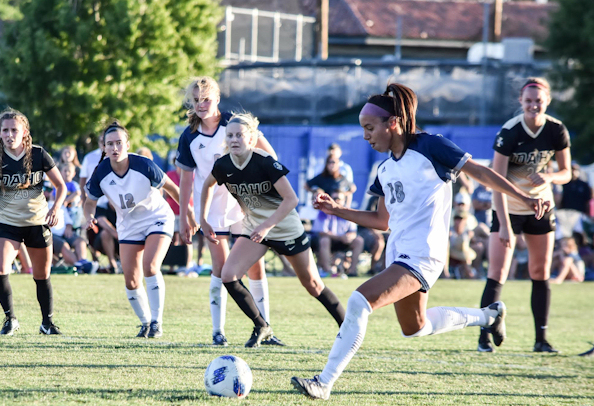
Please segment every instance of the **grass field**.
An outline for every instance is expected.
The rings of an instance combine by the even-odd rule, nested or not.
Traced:
[[[322,370],[337,331],[335,323],[316,300],[308,296],[295,278],[269,278],[273,327],[276,335],[287,343],[287,347],[245,349],[243,345],[251,331],[250,323],[229,297],[226,331],[231,346],[224,348],[211,348],[211,327],[207,296],[209,277],[190,279],[166,276],[167,292],[163,338],[155,340],[135,339],[137,320],[126,299],[122,275],[73,276],[69,275],[52,276],[55,299],[55,320],[65,334],[61,337],[39,335],[40,313],[35,297],[35,285],[28,275],[11,275],[15,305],[21,328],[15,336],[0,338],[1,369],[0,404],[71,405],[87,404],[102,405],[128,404],[133,405],[208,405],[237,404],[237,401],[209,397],[204,390],[203,377],[206,366],[215,357],[228,353],[242,357],[252,367],[254,382],[250,395],[240,403],[247,405],[298,405],[315,403],[296,392],[289,383],[292,375],[311,377]],[[549,340],[563,352],[559,355],[532,354],[533,330],[529,299],[530,282],[514,281],[507,283],[503,295],[508,307],[508,341],[494,354],[476,353],[477,327],[442,335],[412,339],[403,339],[392,308],[384,308],[372,314],[363,346],[334,387],[330,402],[316,401],[327,405],[543,405],[594,405],[594,358],[583,358],[575,355],[588,349],[594,337],[593,283],[553,286]],[[478,306],[484,282],[440,280],[431,291],[430,306],[441,305]],[[345,305],[350,294],[364,279],[326,280]]]

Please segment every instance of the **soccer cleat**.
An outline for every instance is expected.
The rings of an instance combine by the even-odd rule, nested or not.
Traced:
[[[271,339],[273,337],[273,333],[272,328],[268,325],[260,327],[254,327],[252,334],[249,340],[246,342],[245,347],[250,348],[255,348],[259,347],[262,341]]]
[[[49,335],[62,335],[61,331],[60,331],[58,326],[54,325],[53,322],[49,322],[51,323],[47,325],[41,324],[41,325],[39,330],[40,334]]]
[[[149,330],[150,328],[148,324],[143,324],[137,327],[140,327],[140,330],[136,337],[139,338],[148,338]]]
[[[221,346],[228,346],[228,343],[226,337],[220,332],[218,332],[213,335],[213,341],[212,345]]]
[[[307,379],[295,377],[292,377],[291,380],[292,385],[301,393],[313,399],[319,399],[328,400],[330,396],[331,389],[329,385],[321,383],[319,380],[319,375],[315,375],[312,379]]]
[[[151,322],[149,327],[148,338],[158,338],[162,336],[163,332],[161,324],[156,321],[151,321]]]
[[[541,341],[537,341],[534,346],[533,351],[534,352],[542,352],[555,353],[559,353],[560,351],[556,349],[545,340]]]
[[[500,346],[506,338],[506,327],[505,323],[506,311],[506,307],[504,303],[500,301],[498,301],[486,307],[489,310],[493,310],[497,312],[493,322],[489,328],[491,333],[493,337],[493,341],[496,346]]]
[[[588,357],[592,357],[594,354],[594,346],[593,348],[585,352],[579,354],[579,356]]]
[[[16,318],[7,316],[4,321],[2,327],[0,331],[0,335],[4,335],[11,336],[18,330],[20,326],[18,321]]]
[[[488,339],[488,335],[486,339],[481,338],[479,339],[477,351],[480,352],[494,352],[494,349],[491,343],[489,337]]]
[[[261,341],[261,344],[264,345],[271,345],[282,346],[286,346],[286,344],[284,343],[279,339],[275,336],[273,334],[272,337],[268,339],[264,340]]]

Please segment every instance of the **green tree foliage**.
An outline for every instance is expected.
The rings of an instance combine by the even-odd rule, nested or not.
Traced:
[[[11,21],[20,19],[22,16],[18,7],[18,0],[0,0],[0,20],[4,21],[8,20]]]
[[[556,62],[552,78],[555,86],[560,89],[568,89],[571,96],[566,101],[559,103],[558,109],[570,131],[577,135],[572,141],[572,153],[585,164],[594,161],[594,13],[593,0],[558,0],[559,8],[552,16],[548,45],[552,58]]]
[[[34,141],[49,146],[74,142],[81,137],[99,130],[109,117],[118,118],[131,132],[133,145],[145,144],[145,134],[157,133],[169,136],[173,135],[174,125],[180,121],[181,92],[189,77],[199,74],[216,74],[216,26],[222,17],[222,10],[214,0],[26,0],[20,5],[23,19],[5,24],[0,51],[0,89],[4,95],[5,103],[24,112],[30,119]]]

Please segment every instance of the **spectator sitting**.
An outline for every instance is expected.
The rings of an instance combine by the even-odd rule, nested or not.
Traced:
[[[472,194],[472,204],[474,211],[474,215],[478,223],[483,223],[490,227],[492,220],[492,198],[493,192],[491,188],[479,184]]]
[[[87,261],[87,242],[73,231],[72,220],[66,208],[63,205],[57,213],[58,221],[54,227],[51,227],[53,243],[53,251],[54,255],[62,255],[63,260],[69,265],[75,266],[83,272],[93,274],[97,272],[100,265],[96,262]],[[49,207],[53,207],[53,202],[51,198],[53,187],[49,181],[44,181],[42,188]]]
[[[73,164],[75,168],[75,173],[72,179],[76,182],[80,181],[79,180],[79,175],[81,167],[81,163],[80,163],[76,149],[73,145],[67,145],[60,150],[60,154],[57,161],[58,165],[69,163]]]
[[[465,212],[466,214],[465,220],[466,229],[470,231],[476,229],[478,222],[474,215],[470,213],[472,201],[470,195],[464,191],[460,191],[462,192],[457,193],[454,199],[453,213],[460,212]]]
[[[356,187],[354,183],[349,181],[345,176],[340,173],[337,159],[331,155],[326,158],[325,167],[323,171],[312,179],[308,180],[305,186],[305,189],[316,194],[324,192],[330,195],[337,192],[342,193],[345,195],[352,195],[356,191]]]
[[[330,156],[334,158],[338,161],[339,170],[340,174],[344,176],[350,183],[354,182],[353,170],[350,165],[346,163],[341,159],[342,155],[342,150],[340,146],[336,143],[331,143],[327,149],[326,160]],[[323,171],[324,169],[322,165],[318,165],[316,172],[318,173]]]
[[[80,187],[78,183],[73,180],[76,173],[76,166],[72,163],[63,163],[58,166],[64,180],[67,190],[67,194],[63,205],[67,210],[72,220],[72,226],[75,231],[79,231],[82,225],[83,217],[84,217],[81,204],[82,204]],[[53,195],[55,198],[55,191]]]
[[[106,197],[102,196],[98,201],[95,216],[97,223],[97,228],[93,230],[87,230],[89,242],[95,251],[105,254],[108,258],[109,262],[109,269],[104,271],[108,273],[121,273],[121,268],[118,262],[119,250],[118,234],[114,225],[117,219],[115,210],[110,207]],[[101,269],[99,272],[104,272]]]
[[[318,247],[317,253],[319,265],[323,272],[335,276],[343,276],[339,270],[333,269],[331,264],[333,252],[341,253],[345,258],[347,250],[351,250],[352,254],[350,265],[344,269],[344,273],[348,276],[357,276],[357,266],[360,255],[363,249],[364,241],[362,237],[357,234],[357,226],[353,223],[333,215],[329,215],[320,211],[313,225],[312,230],[314,237],[312,243]],[[334,192],[332,198],[340,204],[344,204],[345,198],[344,193]]]
[[[585,268],[584,262],[579,255],[577,245],[575,240],[572,236],[558,241],[558,245],[554,252],[553,257],[552,267],[556,272],[557,275],[553,278],[551,278],[551,283],[560,284],[565,280],[577,282],[584,282]]]
[[[449,261],[450,267],[449,271],[450,275],[454,275],[457,279],[473,279],[477,277],[477,271],[471,266],[472,262],[476,257],[476,252],[470,246],[470,242],[473,236],[473,231],[469,231],[466,225],[466,221],[468,217],[468,212],[463,210],[457,209],[454,215],[454,220],[450,230],[450,257]]]
[[[583,231],[582,224],[583,218],[589,216],[589,204],[592,197],[592,190],[587,182],[580,178],[580,166],[576,163],[572,163],[572,178],[570,182],[562,186],[561,194],[557,193],[555,196],[555,200],[557,207],[556,214],[557,218],[558,230],[556,234],[556,239],[571,237],[574,232],[580,233]]]
[[[370,228],[359,226],[358,229],[358,234],[364,239],[364,251],[371,253],[371,263],[369,273],[370,276],[378,273],[385,269],[385,255],[386,237],[382,231]],[[371,196],[368,202],[366,210],[369,211],[377,211],[377,205],[380,199],[376,196]]]
[[[141,147],[136,150],[136,154],[143,156],[151,160],[155,159],[154,158],[154,157],[151,150],[147,147],[143,147],[145,146]]]

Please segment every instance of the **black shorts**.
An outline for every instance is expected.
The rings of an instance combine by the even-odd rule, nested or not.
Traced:
[[[52,235],[50,227],[46,225],[29,226],[21,227],[0,223],[0,238],[4,238],[22,243],[31,248],[44,248],[52,246]]]
[[[524,233],[532,235],[543,235],[556,230],[555,216],[552,210],[548,212],[538,221],[534,215],[519,215],[509,214],[511,224],[514,234],[519,234]],[[491,232],[498,232],[500,227],[497,215],[495,211],[493,211],[493,217],[491,229]]]
[[[281,255],[292,256],[300,253],[310,248],[310,241],[309,237],[305,231],[301,236],[296,239],[292,240],[281,241],[271,240],[265,239],[260,243],[272,249]],[[241,235],[238,237],[251,238],[247,235]]]

